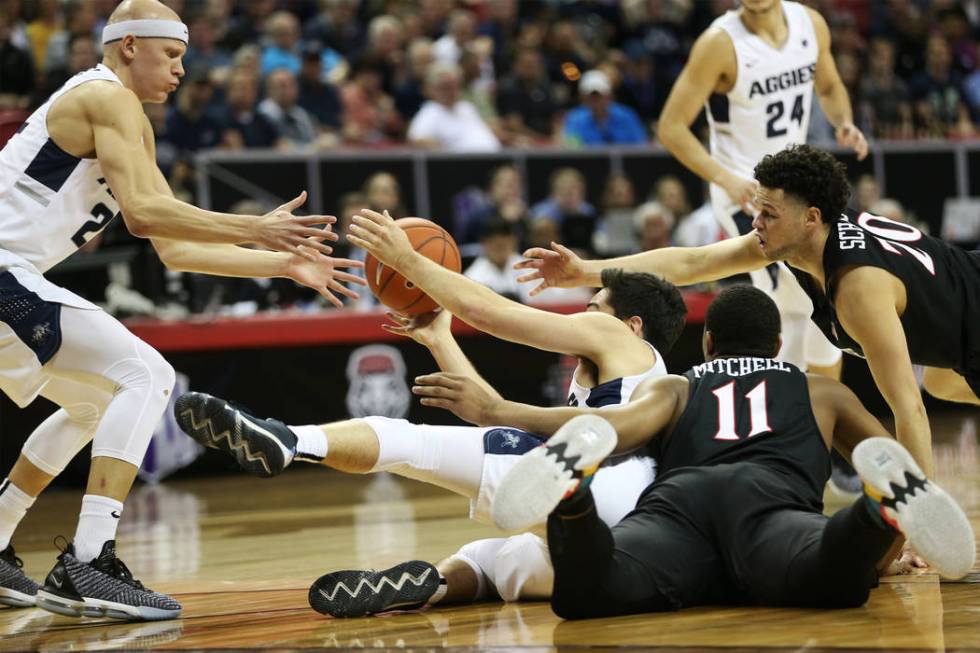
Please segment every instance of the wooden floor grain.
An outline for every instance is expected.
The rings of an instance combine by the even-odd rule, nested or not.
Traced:
[[[467,519],[467,501],[440,490],[386,475],[351,476],[298,466],[277,479],[262,480],[241,476],[195,479],[138,487],[128,502],[119,533],[119,554],[137,576],[152,588],[175,594],[185,607],[182,620],[138,624],[61,617],[38,610],[0,609],[0,652],[29,650],[60,651],[123,649],[309,648],[490,649],[645,649],[808,650],[835,649],[980,650],[980,573],[974,571],[964,582],[940,582],[935,574],[886,578],[861,609],[834,611],[746,608],[697,608],[676,613],[562,623],[543,602],[512,605],[492,603],[373,618],[338,620],[325,618],[307,607],[307,587],[320,573],[341,568],[379,567],[410,558],[438,559],[454,552],[461,544],[495,532]],[[940,481],[961,503],[980,532],[980,457],[975,414],[956,413],[935,418],[937,475]],[[81,492],[51,492],[41,497],[14,538],[28,573],[39,579],[51,568],[55,558],[54,537],[73,533]]]

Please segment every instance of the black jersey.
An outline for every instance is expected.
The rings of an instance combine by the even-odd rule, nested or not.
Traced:
[[[685,374],[690,383],[689,398],[685,409],[669,436],[654,441],[655,456],[658,462],[658,478],[669,478],[670,472],[683,467],[716,465],[741,462],[754,462],[784,474],[788,481],[813,508],[820,509],[824,485],[830,473],[830,456],[812,411],[806,375],[793,365],[764,357],[719,358],[694,367]]]
[[[955,369],[965,374],[980,371],[980,252],[968,252],[926,235],[908,225],[870,214],[847,212],[830,229],[823,256],[823,265],[827,288],[826,295],[809,274],[790,267],[815,306],[812,318],[828,338],[840,348],[862,356],[860,345],[846,333],[837,318],[833,305],[836,273],[842,268],[850,266],[871,266],[884,269],[899,279],[905,287],[907,296],[906,308],[901,318],[912,362],[930,366]]]

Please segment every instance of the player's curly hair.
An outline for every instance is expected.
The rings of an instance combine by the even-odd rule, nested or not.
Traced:
[[[760,185],[767,188],[780,189],[801,199],[809,206],[820,209],[822,221],[826,224],[837,222],[846,206],[850,195],[846,167],[828,152],[804,144],[791,146],[774,154],[767,155],[755,166],[754,175]]]
[[[739,284],[724,288],[708,306],[704,328],[712,334],[715,355],[772,357],[776,355],[781,329],[780,315],[774,301],[762,291],[750,285]]]
[[[608,301],[616,316],[623,321],[636,315],[642,319],[643,338],[650,343],[662,354],[669,352],[679,338],[686,321],[686,305],[677,287],[661,278],[647,273],[629,272],[616,268],[602,269],[601,278],[603,287],[608,290]]]

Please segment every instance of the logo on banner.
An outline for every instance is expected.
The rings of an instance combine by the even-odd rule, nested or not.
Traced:
[[[351,417],[381,416],[392,418],[402,418],[407,415],[411,400],[411,393],[405,379],[406,367],[403,357],[397,348],[387,345],[370,345],[356,349],[352,352],[347,365],[347,375],[349,382],[346,404]]]

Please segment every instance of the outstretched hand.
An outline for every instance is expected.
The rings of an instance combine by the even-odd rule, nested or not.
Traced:
[[[350,273],[337,270],[336,268],[363,268],[363,262],[350,259],[328,257],[314,252],[312,259],[309,255],[311,250],[295,253],[288,263],[286,275],[295,282],[315,290],[337,308],[343,308],[342,300],[333,293],[355,299],[359,299],[359,293],[345,286],[342,282],[349,282],[361,285],[367,285],[363,278]]]
[[[391,312],[386,312],[386,316],[392,323],[381,324],[383,329],[394,334],[411,338],[425,347],[430,348],[439,341],[451,336],[451,329],[452,313],[443,309],[438,309],[434,311],[417,315],[407,315]]]
[[[363,209],[352,217],[352,223],[349,228],[347,237],[349,242],[368,251],[381,262],[401,272],[402,263],[414,254],[414,250],[404,230],[398,226],[386,210],[382,213],[367,209]]]
[[[514,269],[533,270],[529,273],[518,277],[518,282],[526,283],[541,279],[541,283],[529,292],[532,297],[551,287],[574,287],[586,285],[587,279],[585,266],[581,258],[571,250],[557,243],[551,242],[551,249],[537,247],[526,250],[523,255],[525,259],[514,264]]]
[[[412,392],[421,397],[420,401],[421,405],[447,409],[464,421],[477,425],[484,426],[495,424],[496,408],[503,402],[502,398],[469,376],[442,372],[416,377]]]
[[[887,566],[882,575],[903,575],[912,574],[928,568],[928,564],[906,544],[903,547],[899,556],[895,559]]]
[[[306,201],[308,194],[304,191],[295,198],[285,203],[256,220],[253,228],[254,234],[253,242],[270,250],[279,251],[301,256],[311,261],[316,261],[319,254],[328,255],[332,253],[332,247],[323,243],[323,240],[337,241],[339,236],[330,227],[336,220],[335,216],[317,215],[297,216],[292,213]]]

